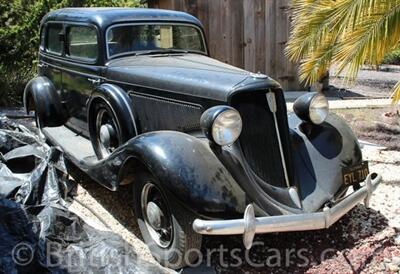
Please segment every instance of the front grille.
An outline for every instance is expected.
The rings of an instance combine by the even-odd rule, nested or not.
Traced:
[[[284,171],[282,164],[278,141],[272,112],[269,109],[266,97],[266,91],[254,92],[241,93],[232,97],[232,106],[238,110],[241,115],[243,122],[243,129],[239,140],[242,150],[247,162],[255,173],[263,180],[272,185],[280,187],[286,187]],[[290,145],[288,133],[288,126],[285,100],[282,91],[278,90],[275,92],[278,107],[277,116],[282,144],[290,178]]]

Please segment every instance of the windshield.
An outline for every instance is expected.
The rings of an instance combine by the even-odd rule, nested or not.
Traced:
[[[154,52],[159,53],[164,51],[167,52],[196,52],[206,54],[206,50],[202,34],[200,30],[194,26],[184,25],[147,24],[145,25],[119,25],[111,27],[107,32],[107,49],[109,58],[119,55],[123,55],[131,53],[139,53],[144,51],[148,53]]]

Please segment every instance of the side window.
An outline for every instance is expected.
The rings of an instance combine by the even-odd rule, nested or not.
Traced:
[[[70,26],[68,29],[68,56],[75,58],[83,59],[87,60],[92,61],[96,60],[98,55],[98,47],[97,34],[96,30],[92,27],[84,26]]]
[[[60,24],[51,24],[47,26],[47,45],[46,50],[52,53],[58,54],[61,55],[63,47],[63,43],[60,38],[60,33],[62,33],[62,25]]]

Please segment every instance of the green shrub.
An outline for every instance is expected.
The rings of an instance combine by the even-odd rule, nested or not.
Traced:
[[[21,103],[21,97],[25,85],[34,75],[36,71],[37,54],[39,42],[39,27],[42,17],[51,10],[67,7],[92,7],[109,6],[113,7],[118,6],[135,7],[140,5],[141,0],[63,0],[59,1],[53,0],[0,0],[0,105],[11,104],[15,105]]]
[[[398,49],[397,49],[385,56],[384,61],[383,59],[383,64],[389,64],[396,65],[400,65],[400,48]]]

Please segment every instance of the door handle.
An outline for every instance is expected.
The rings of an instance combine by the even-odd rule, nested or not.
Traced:
[[[88,78],[86,79],[94,85],[100,84],[101,82],[101,80],[99,79]]]
[[[48,68],[48,65],[43,63],[39,63],[38,66],[40,68]]]

